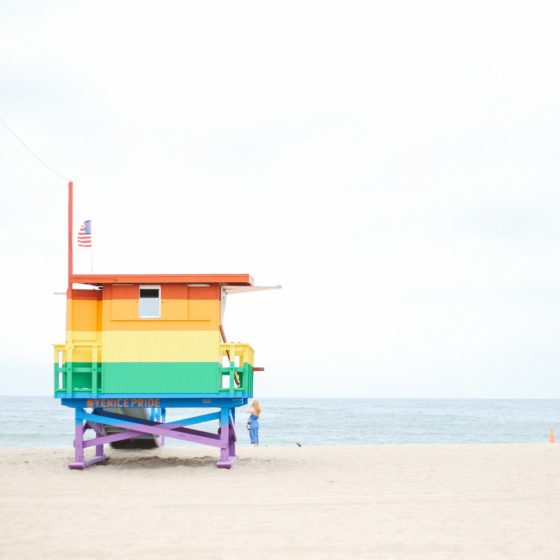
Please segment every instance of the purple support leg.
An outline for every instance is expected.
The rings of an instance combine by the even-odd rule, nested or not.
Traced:
[[[106,460],[107,458],[104,454],[104,445],[105,444],[101,443],[95,446],[96,451],[95,454],[95,458],[99,458],[100,462],[102,460]],[[104,429],[103,425],[98,425],[96,431],[96,435],[102,436],[106,435],[105,429]]]
[[[83,469],[85,466],[85,462],[83,446],[83,435],[84,429],[82,417],[82,410],[76,407],[75,412],[75,436],[74,441],[75,457],[75,461],[69,464],[69,469]]]
[[[225,468],[230,469],[236,458],[235,453],[235,433],[234,431],[229,408],[221,408],[220,429],[220,458],[216,465],[219,468]]]
[[[229,428],[229,453],[230,457],[233,457],[237,458],[236,451],[236,435],[234,422],[232,417],[230,417]]]
[[[81,470],[91,465],[107,459],[103,452],[103,444],[96,445],[96,454],[92,459],[86,460],[84,453],[84,438],[83,438],[86,426],[84,425],[83,416],[84,411],[82,409],[76,408],[75,413],[75,438],[74,442],[75,454],[75,461],[68,465],[70,469],[76,469]]]

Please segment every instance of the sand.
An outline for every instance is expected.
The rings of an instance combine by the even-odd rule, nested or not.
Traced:
[[[110,461],[81,472],[65,468],[71,457],[70,449],[4,449],[0,451],[0,558],[27,559],[102,559],[275,559],[285,558],[318,559],[531,559],[560,559],[560,446],[548,444],[521,445],[412,445],[321,447],[240,447],[240,458],[230,471],[214,468],[217,452],[203,448],[163,449],[152,451],[109,451]]]

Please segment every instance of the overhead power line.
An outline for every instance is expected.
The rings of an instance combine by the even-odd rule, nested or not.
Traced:
[[[54,174],[66,181],[70,180],[54,169],[44,161],[36,154],[32,151],[29,147],[12,129],[0,115],[0,120],[5,127],[12,135],[28,152],[30,154],[45,167]]]

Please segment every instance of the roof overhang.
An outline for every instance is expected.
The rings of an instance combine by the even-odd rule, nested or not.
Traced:
[[[70,282],[98,286],[117,284],[203,284],[242,287],[253,287],[253,278],[248,274],[73,274]]]
[[[239,293],[254,292],[272,290],[281,289],[281,285],[267,286],[253,286],[231,285],[223,286],[223,290],[227,295]]]

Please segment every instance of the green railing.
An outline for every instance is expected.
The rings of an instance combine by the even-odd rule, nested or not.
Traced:
[[[54,346],[54,387],[56,396],[71,398],[77,393],[88,393],[94,397],[103,392],[103,383],[102,366],[99,360],[101,353],[101,345],[92,341],[74,342],[70,344],[58,344]],[[224,343],[219,346],[220,364],[218,371],[218,394],[233,396],[244,394],[252,395],[253,389],[253,370],[254,352],[250,345],[241,343]],[[73,361],[76,356],[81,361]]]
[[[56,395],[71,397],[73,393],[79,392],[90,393],[95,396],[102,391],[101,364],[99,362],[100,344],[89,341],[54,345],[54,386]],[[79,352],[80,361],[74,361],[73,357],[75,352]]]
[[[220,378],[220,392],[229,394],[233,396],[237,393],[245,393],[252,394],[253,390],[253,373],[254,351],[249,344],[239,343],[224,343],[220,345],[220,359],[222,364]]]

